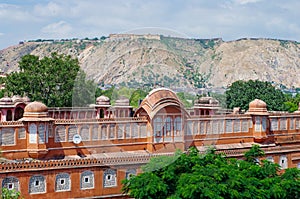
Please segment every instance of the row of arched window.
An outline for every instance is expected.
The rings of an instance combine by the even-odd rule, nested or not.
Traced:
[[[43,175],[32,175],[29,181],[28,190],[29,194],[47,193],[46,187],[47,183],[46,182],[46,177]],[[55,180],[55,192],[70,191],[71,189],[71,179],[69,173],[63,172],[65,173],[60,173],[56,175]],[[94,185],[95,179],[94,172],[89,170],[85,170],[87,171],[82,172],[80,176],[80,189],[82,190],[95,188],[95,183]],[[113,187],[117,186],[117,170],[112,169],[108,169],[104,171],[103,178],[103,188]],[[13,190],[20,191],[19,179],[13,176],[9,176],[2,180],[2,188],[6,188],[10,190],[15,189]],[[136,169],[128,169],[126,172],[126,178],[128,178],[132,175],[136,175]]]
[[[181,136],[182,128],[182,120],[180,116],[175,116],[177,117],[173,118],[170,116],[168,116],[164,118],[160,116],[158,116],[154,118],[153,123],[154,136],[156,137],[169,136]]]
[[[94,125],[88,126],[90,125],[85,125],[80,127],[74,126],[76,125],[71,125],[67,128],[66,126],[60,125],[55,128],[55,142],[72,142],[74,134],[80,134],[82,141],[92,141],[101,140],[118,139],[143,138],[147,137],[147,132],[146,123],[123,123],[119,124],[108,124]]]

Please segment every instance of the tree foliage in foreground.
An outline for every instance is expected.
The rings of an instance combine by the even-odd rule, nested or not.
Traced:
[[[32,55],[24,55],[19,63],[20,72],[14,72],[8,75],[5,82],[6,84],[6,92],[21,96],[25,94],[33,101],[36,100],[41,101],[50,107],[63,107],[65,106],[70,107],[75,100],[76,106],[84,106],[92,100],[87,100],[92,94],[93,101],[94,103],[96,85],[91,81],[87,81],[85,78],[85,73],[81,70],[77,59],[74,59],[66,55],[60,55],[56,53],[52,53],[50,57],[39,58],[38,56]],[[75,86],[75,92],[74,89],[74,84]]]
[[[20,198],[20,194],[21,195],[19,191],[17,191],[14,189],[10,190],[6,188],[2,188],[1,194],[0,197],[2,199],[16,199]]]
[[[244,110],[248,110],[249,106],[249,103],[255,99],[259,99],[264,101],[267,105],[268,110],[275,111],[280,111],[285,110],[284,102],[286,101],[284,93],[278,89],[275,88],[272,84],[268,82],[263,82],[258,80],[252,81],[254,80],[244,81],[240,80],[233,83],[232,84],[225,93],[226,95],[226,101],[228,109],[232,109],[235,107],[239,107]]]
[[[123,182],[123,191],[131,197],[138,199],[163,199],[167,198],[172,199],[193,199],[197,198],[210,199],[216,199],[231,198],[235,199],[254,198],[264,199],[271,198],[277,199],[300,198],[300,183],[299,179],[300,173],[296,168],[288,169],[282,174],[278,173],[280,166],[266,160],[257,163],[257,158],[265,155],[259,147],[254,145],[249,151],[245,153],[245,160],[240,160],[232,158],[226,158],[224,154],[218,154],[212,149],[208,150],[204,155],[199,154],[196,148],[192,148],[186,153],[178,153],[173,157],[164,157],[154,158],[150,160],[149,164],[144,167],[145,172],[136,176],[132,176],[129,180],[125,179]]]
[[[300,94],[298,93],[297,92],[296,96],[288,95],[288,94],[286,95],[287,101],[283,104],[285,105],[285,109],[290,112],[293,112],[298,110],[298,106],[300,102]]]

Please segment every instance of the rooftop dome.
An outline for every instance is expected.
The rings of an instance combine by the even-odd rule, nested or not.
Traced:
[[[120,99],[116,100],[115,105],[116,106],[129,106],[130,102],[129,104],[129,99],[125,97],[121,97]]]
[[[48,107],[44,104],[41,102],[35,101],[30,103],[25,107],[24,111],[25,113],[28,112],[48,112]]]
[[[218,105],[219,103],[219,101],[212,97],[202,97],[197,100],[195,100],[195,104],[203,104]]]
[[[0,99],[0,104],[5,105],[12,104],[13,102],[12,98],[6,96]]]
[[[24,110],[24,114],[22,119],[25,121],[31,118],[48,118],[48,107],[44,104],[41,102],[33,101],[35,102],[32,102],[27,105],[26,106]]]
[[[253,100],[253,101],[249,103],[249,108],[248,113],[253,114],[251,113],[256,114],[268,114],[267,105],[264,101],[257,99]]]
[[[99,105],[110,105],[110,99],[106,96],[103,95],[99,97],[96,99],[96,104]]]

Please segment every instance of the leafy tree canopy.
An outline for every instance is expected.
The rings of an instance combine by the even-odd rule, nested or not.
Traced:
[[[290,112],[293,112],[298,110],[298,106],[300,102],[300,94],[298,93],[297,92],[296,96],[293,97],[292,95],[288,95],[288,93],[286,96],[287,100],[284,104],[286,110]]]
[[[20,194],[21,195],[19,191],[17,191],[14,189],[10,190],[6,188],[2,188],[2,192],[0,196],[1,199],[16,199],[20,198]]]
[[[7,76],[6,81],[6,92],[21,95],[26,94],[33,102],[34,100],[41,101],[51,107],[68,107],[72,106],[73,99],[75,99],[76,106],[85,106],[90,102],[90,98],[92,95],[94,103],[96,85],[91,81],[85,81],[85,73],[81,70],[77,59],[74,59],[66,55],[60,55],[56,53],[52,53],[50,57],[45,57],[41,59],[37,56],[31,55],[24,55],[19,63],[20,72],[14,72]],[[74,85],[76,86],[74,92]]]
[[[287,169],[284,174],[280,174],[278,165],[266,160],[258,161],[256,160],[265,154],[259,147],[254,145],[245,155],[245,160],[239,160],[232,158],[226,158],[224,154],[217,154],[214,149],[210,149],[204,154],[199,154],[196,148],[191,148],[187,153],[177,152],[174,157],[160,157],[151,159],[149,164],[143,167],[144,172],[136,176],[132,176],[129,180],[125,179],[123,182],[123,191],[131,197],[139,199],[165,198],[174,199],[193,199],[197,198],[212,199],[216,199],[231,198],[235,199],[254,198],[264,199],[271,198],[277,199],[294,198],[300,198],[300,171],[297,169]]]
[[[268,110],[275,111],[280,111],[285,110],[284,102],[286,101],[285,96],[283,92],[275,88],[272,84],[268,82],[263,82],[258,80],[254,80],[244,81],[240,80],[233,83],[232,84],[225,93],[226,97],[227,107],[231,109],[235,107],[239,107],[244,110],[248,110],[249,107],[249,103],[255,99],[259,99],[264,101],[267,105]]]
[[[114,104],[116,100],[122,97],[122,96],[128,98],[131,106],[135,107],[136,109],[139,105],[139,101],[144,99],[147,95],[150,90],[149,88],[145,88],[143,89],[139,88],[137,89],[125,87],[121,87],[115,88],[117,87],[113,86],[109,89],[105,90],[100,93],[110,98],[112,104]]]

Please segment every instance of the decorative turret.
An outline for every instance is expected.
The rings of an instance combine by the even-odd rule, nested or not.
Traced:
[[[103,95],[101,96],[96,99],[96,105],[110,105],[110,99],[106,96]]]
[[[96,117],[99,118],[106,118],[110,117],[108,115],[108,108],[111,107],[110,100],[107,96],[102,95],[98,97],[97,96],[96,103],[97,104],[91,104],[90,107],[92,107],[96,108]]]
[[[125,97],[121,97],[120,99],[116,100],[115,105],[116,106],[129,106],[130,104],[129,103],[129,99]]]
[[[48,108],[44,103],[35,101],[30,103],[25,107],[24,111],[23,120],[28,120],[30,118],[34,118],[34,119],[38,118],[42,118],[48,120],[53,120],[53,119],[48,117]]]
[[[32,158],[42,159],[48,152],[47,146],[48,142],[49,130],[49,126],[51,126],[54,119],[49,117],[48,112],[48,108],[44,103],[35,101],[30,103],[25,107],[24,112],[23,118],[19,120],[23,122],[27,132],[28,136],[26,136],[27,140],[27,146],[28,156]]]
[[[12,98],[11,98],[7,96],[6,96],[0,99],[0,105],[9,105],[7,106],[12,105],[13,105],[13,101]]]
[[[253,101],[249,103],[249,109],[247,113],[249,114],[260,115],[267,115],[269,114],[267,109],[267,105],[264,101],[257,99],[253,100]]]
[[[123,96],[116,100],[115,105],[109,109],[109,117],[113,118],[124,117],[130,117],[132,113],[132,106],[130,106],[129,99]]]
[[[14,97],[10,97],[6,96],[0,99],[0,115],[1,121],[14,121],[19,119],[23,117],[23,112],[24,108],[28,102],[24,100],[25,99],[17,95],[12,96]]]
[[[195,100],[193,108],[194,112],[194,115],[198,116],[199,115],[215,115],[217,110],[220,109],[219,102],[219,101],[212,97],[202,97],[196,100]]]
[[[250,114],[252,118],[253,127],[255,127],[252,130],[254,138],[254,141],[260,143],[264,142],[268,138],[267,133],[268,135],[268,122],[267,117],[269,114],[267,109],[267,105],[264,101],[257,99],[256,99],[249,103],[249,109],[247,113],[245,114]]]

